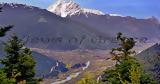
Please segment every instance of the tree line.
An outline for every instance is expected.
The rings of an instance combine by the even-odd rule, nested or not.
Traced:
[[[117,48],[113,48],[111,52],[110,53],[112,56],[112,60],[116,62],[115,66],[109,69],[106,69],[101,77],[102,77],[100,81],[96,81],[95,79],[96,79],[93,74],[89,74],[77,82],[77,84],[158,84],[157,81],[154,80],[151,74],[147,73],[144,69],[140,62],[135,58],[136,53],[135,52],[133,49],[133,46],[134,48],[136,42],[135,42],[133,38],[130,38],[125,36],[121,33],[118,33],[116,38],[119,44],[119,47]]]

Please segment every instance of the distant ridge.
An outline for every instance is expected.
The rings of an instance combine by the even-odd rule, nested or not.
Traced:
[[[156,43],[156,44],[147,49],[143,51],[139,54],[138,53],[137,57],[144,65],[146,71],[148,71],[154,75],[154,77],[159,83],[160,84],[160,44],[158,43]]]
[[[160,33],[160,25],[156,18],[154,17],[153,17],[149,19],[138,19],[134,17],[128,16],[125,17],[106,14],[105,15],[101,14],[96,14],[91,12],[87,13],[86,17],[86,13],[82,13],[71,15],[73,16],[68,16],[64,18],[56,14],[45,9],[41,9],[37,7],[32,6],[28,6],[21,4],[11,4],[3,3],[5,4],[0,4],[0,6],[3,6],[3,11],[0,15],[0,23],[1,25],[12,24],[16,26],[8,33],[10,34],[14,32],[15,33],[19,35],[19,37],[23,38],[23,39],[27,40],[27,46],[33,48],[42,48],[46,49],[63,50],[87,49],[110,49],[114,46],[116,46],[115,42],[114,42],[116,34],[119,32],[125,33],[123,34],[140,39],[142,38],[146,38],[152,42],[156,42],[159,40],[160,36],[159,31]],[[102,42],[98,39],[106,40],[105,43],[100,43]],[[54,41],[58,38],[58,42]],[[77,6],[75,6],[75,8],[80,8]],[[6,40],[6,37],[2,38]],[[85,38],[85,40],[81,40]],[[48,39],[50,40],[48,43]],[[72,5],[71,8],[72,10]]]

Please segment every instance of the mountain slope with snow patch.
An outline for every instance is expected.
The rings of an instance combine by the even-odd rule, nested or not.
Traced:
[[[70,0],[66,1],[67,0],[58,0],[56,3],[48,7],[48,9],[49,11],[61,16],[61,17],[65,17],[74,15],[78,15],[82,13],[86,15],[87,17],[87,14],[104,15],[104,13],[98,10],[89,9],[83,8],[80,7],[80,5]]]

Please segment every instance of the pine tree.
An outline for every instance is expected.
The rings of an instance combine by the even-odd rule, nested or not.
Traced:
[[[15,79],[16,81],[16,83],[24,84],[28,83],[26,84],[36,84],[40,81],[38,79],[34,78],[35,72],[34,68],[36,63],[33,58],[31,53],[30,49],[26,48],[20,39],[18,39],[18,37],[14,35],[5,45],[5,51],[7,55],[6,55],[4,59],[1,60],[1,64],[5,65],[4,66],[4,71],[7,75],[7,78],[11,79]]]
[[[156,84],[156,83],[143,69],[141,65],[136,58],[133,57],[136,55],[135,51],[133,51],[133,47],[135,46],[135,42],[133,38],[128,38],[123,36],[122,33],[118,33],[117,36],[117,40],[119,43],[119,47],[117,48],[113,48],[111,52],[112,57],[113,55],[113,60],[116,61],[116,66],[111,69],[107,69],[104,74],[104,76],[102,80],[104,82],[108,84]]]
[[[0,84],[16,84],[14,79],[11,79],[7,78],[6,73],[4,73],[4,72],[1,68],[0,73]]]
[[[0,68],[0,84],[14,84],[15,83],[14,79],[8,79],[6,75],[6,73],[4,73],[4,70]],[[6,32],[10,30],[10,29],[14,26],[10,25],[5,27],[0,26],[0,37],[1,37],[5,36]],[[2,12],[2,7],[0,7],[0,12]]]

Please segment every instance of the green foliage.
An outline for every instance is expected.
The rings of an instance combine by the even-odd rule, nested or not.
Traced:
[[[131,67],[131,69],[129,70],[130,78],[129,76],[130,80],[131,78],[132,84],[140,84],[141,72],[142,74],[140,67],[137,67],[137,66],[133,64]]]
[[[34,78],[35,72],[34,68],[36,63],[33,58],[31,54],[31,53],[30,49],[24,47],[24,45],[21,41],[17,36],[13,36],[11,40],[8,41],[5,45],[5,51],[7,55],[6,57],[5,55],[5,58],[0,60],[1,64],[5,65],[4,66],[1,70],[0,68],[0,84],[18,84],[16,83],[23,84],[38,84],[41,79],[38,79]],[[14,26],[10,25],[5,27],[0,27],[0,37],[1,37],[5,36],[6,32],[10,30],[10,29]],[[0,7],[0,12],[2,12],[2,7]]]
[[[77,84],[100,84],[98,83],[97,82],[96,80],[93,79],[95,79],[93,74],[89,73],[87,75],[76,83]]]
[[[129,38],[125,37],[122,36],[122,33],[118,33],[117,38],[117,39],[119,43],[119,47],[117,48],[112,49],[111,54],[113,56],[113,60],[117,61],[116,62],[115,68],[106,70],[104,74],[106,76],[101,80],[107,84],[156,84],[156,83],[143,69],[140,63],[134,58],[135,54],[135,51],[132,51],[132,49],[135,45],[135,42],[133,38]]]
[[[117,48],[113,48],[111,52],[112,57],[113,55],[113,60],[115,60],[115,61],[120,63],[124,61],[125,60],[129,60],[127,59],[133,58],[134,54],[135,56],[135,51],[132,51],[132,49],[135,45],[135,42],[133,38],[129,38],[125,37],[122,36],[122,33],[118,33],[117,36],[117,41],[119,42],[119,46],[121,46]]]
[[[39,83],[38,79],[34,78],[35,72],[34,68],[36,63],[33,58],[31,54],[31,53],[30,49],[24,47],[24,45],[18,37],[14,35],[15,36],[12,36],[11,40],[8,41],[5,45],[5,51],[7,55],[6,55],[4,59],[1,60],[1,64],[5,65],[4,66],[4,71],[9,79],[15,79],[17,83],[25,82],[25,84],[35,84]],[[30,83],[31,82],[33,83]]]
[[[8,79],[6,75],[6,73],[4,73],[4,72],[1,68],[0,71],[0,84],[16,84],[15,80],[13,79]]]

